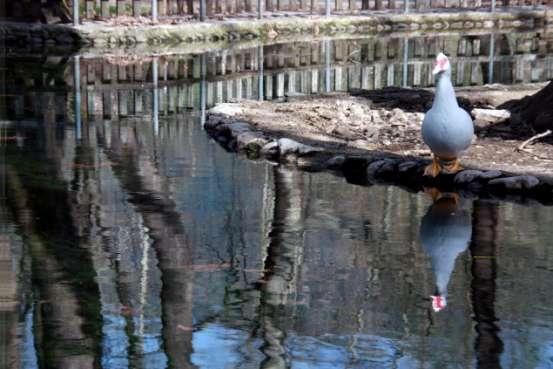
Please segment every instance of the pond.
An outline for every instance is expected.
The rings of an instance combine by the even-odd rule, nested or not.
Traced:
[[[200,55],[172,55],[133,57],[48,56],[10,51],[0,71],[1,142],[0,261],[0,363],[5,368],[437,368],[553,368],[553,295],[549,289],[553,272],[553,209],[539,204],[468,199],[459,194],[411,193],[394,186],[357,186],[332,173],[307,173],[226,152],[201,129],[207,107],[236,98],[279,99],[298,94],[391,86],[431,86],[429,69],[436,50],[447,50],[452,56],[456,84],[470,86],[496,82],[514,84],[552,79],[553,40],[538,32],[507,34],[337,40],[219,50]]]

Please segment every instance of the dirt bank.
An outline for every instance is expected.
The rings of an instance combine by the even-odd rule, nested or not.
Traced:
[[[354,181],[365,183],[380,181],[408,185],[414,189],[424,186],[431,186],[469,190],[475,193],[504,194],[533,197],[547,203],[553,193],[553,146],[546,142],[536,141],[521,151],[516,149],[524,142],[518,132],[510,131],[506,122],[509,112],[489,109],[491,100],[477,98],[491,87],[459,91],[461,106],[476,115],[477,134],[472,145],[462,158],[463,165],[468,169],[456,175],[442,175],[435,179],[422,177],[422,170],[429,161],[430,152],[422,141],[420,134],[422,119],[433,98],[432,92],[425,90],[392,88],[376,91],[356,91],[357,96],[343,95],[332,95],[313,97],[293,97],[283,103],[246,101],[218,105],[210,111],[206,127],[210,134],[228,149],[245,152],[252,157],[263,156],[273,160],[295,164],[308,170],[343,169],[358,177]],[[510,90],[496,86],[492,95],[495,105],[537,91],[544,84]]]

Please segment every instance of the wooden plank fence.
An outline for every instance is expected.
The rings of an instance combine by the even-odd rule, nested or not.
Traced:
[[[74,0],[79,1],[80,19],[107,19],[119,16],[142,17],[152,17],[153,6],[157,8],[157,16],[162,17],[177,17],[187,16],[201,19],[208,18],[217,18],[235,16],[250,16],[263,14],[272,16],[282,12],[291,12],[299,14],[324,14],[326,6],[329,5],[331,13],[340,14],[358,14],[367,11],[377,10],[382,11],[388,10],[399,11],[430,11],[442,9],[457,9],[462,10],[491,9],[492,3],[496,9],[503,7],[526,7],[546,5],[552,5],[552,0],[263,0],[259,1],[255,0]]]
[[[522,7],[528,8],[542,6],[553,6],[553,0],[67,0],[73,13],[72,17],[75,24],[79,23],[85,20],[106,20],[116,17],[129,17],[134,18],[145,17],[153,20],[182,17],[187,20],[192,19],[222,19],[226,17],[266,17],[294,15],[298,16],[312,14],[336,14],[340,15],[355,14],[369,14],[374,11],[417,12],[425,12],[446,9],[454,9],[460,11],[467,11]],[[50,18],[54,17],[52,10],[48,8],[50,3],[42,0],[23,0],[8,2],[5,8],[0,7],[0,19],[6,19],[20,21],[34,21],[45,17]]]

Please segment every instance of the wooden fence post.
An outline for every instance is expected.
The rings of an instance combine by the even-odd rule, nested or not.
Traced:
[[[200,21],[205,21],[206,15],[206,0],[200,0],[199,7],[199,11]]]
[[[74,26],[78,26],[79,24],[79,0],[73,0],[72,4],[73,18],[73,24]]]
[[[121,16],[126,15],[126,1],[124,0],[117,0],[116,3],[116,12],[117,16]]]
[[[331,88],[331,73],[330,56],[331,58],[330,51],[330,40],[324,40],[323,43],[324,47],[325,59],[325,92],[330,92]]]
[[[495,36],[492,32],[492,34],[490,34],[489,55],[488,72],[488,79],[487,83],[489,84],[493,83],[494,60],[495,52]]]
[[[404,41],[403,52],[403,64],[402,83],[403,87],[407,87],[408,83],[408,68],[409,48],[409,39],[405,37]]]
[[[259,45],[258,48],[258,99],[259,101],[263,101],[264,97],[264,56],[263,45]]]
[[[157,4],[157,0],[151,0],[151,11],[152,21],[153,23],[157,23],[158,19],[158,13]]]
[[[94,0],[86,0],[85,6],[86,18],[91,19],[93,19],[95,16],[95,5]]]
[[[158,0],[158,16],[163,16],[167,15],[167,0]]]
[[[297,11],[298,7],[298,1],[296,0],[289,0],[289,11]]]
[[[427,6],[426,0],[416,0],[416,8],[419,10],[426,8]]]
[[[132,0],[132,15],[135,17],[141,16],[141,9],[140,4],[141,6],[141,0]]]
[[[110,9],[109,0],[101,0],[101,18],[104,19],[110,18],[111,14],[110,13]]]

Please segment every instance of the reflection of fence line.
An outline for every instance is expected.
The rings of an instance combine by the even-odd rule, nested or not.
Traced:
[[[490,35],[445,37],[387,38],[323,41],[316,43],[281,44],[264,46],[262,52],[257,48],[226,50],[200,55],[169,55],[157,58],[157,78],[153,78],[152,58],[139,61],[119,59],[80,59],[79,67],[83,119],[93,116],[110,118],[136,116],[151,113],[153,106],[152,89],[157,95],[159,116],[198,109],[234,99],[278,99],[290,94],[308,94],[348,90],[352,88],[376,89],[388,86],[405,86],[426,87],[433,86],[434,78],[431,73],[434,56],[442,50],[452,57],[453,78],[457,86],[479,85],[491,82],[507,83],[536,82],[553,78],[553,40],[536,33],[495,34],[493,44]],[[16,117],[23,118],[28,111],[40,111],[39,99],[25,99],[12,80],[21,78],[8,73],[6,84],[11,103],[7,104]],[[67,77],[63,85],[42,83],[43,76],[27,76],[26,85],[32,85],[35,94],[45,91],[67,91],[67,84],[75,86],[75,82]],[[67,105],[60,93],[53,107],[60,116]]]

